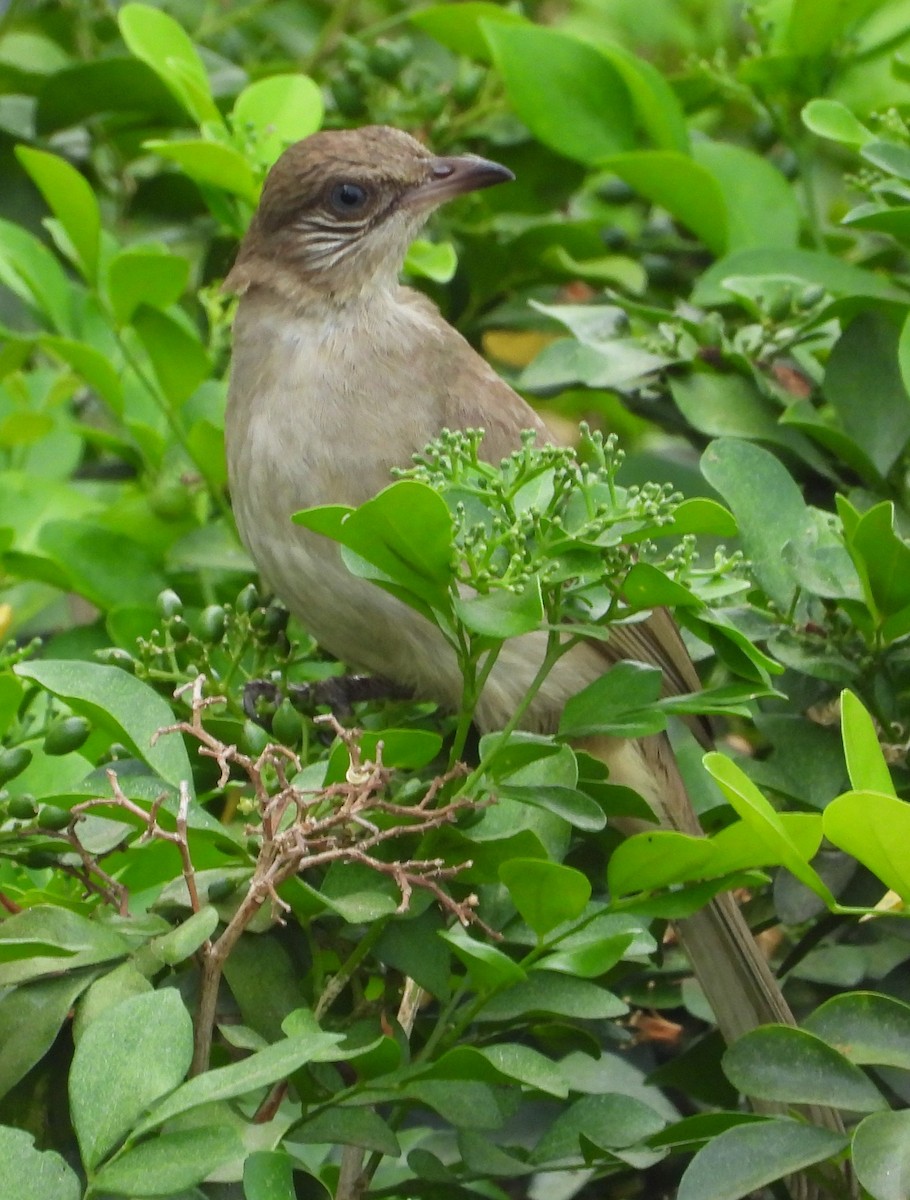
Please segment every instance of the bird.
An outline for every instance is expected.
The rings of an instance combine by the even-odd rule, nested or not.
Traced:
[[[224,289],[237,294],[225,435],[230,493],[239,533],[264,580],[322,647],[350,667],[380,675],[450,710],[457,710],[463,682],[452,650],[431,623],[380,588],[347,572],[335,543],[291,522],[293,512],[326,503],[357,506],[374,496],[442,430],[483,429],[482,455],[495,464],[519,447],[523,430],[534,430],[540,443],[552,440],[538,414],[443,317],[428,297],[399,283],[400,270],[409,245],[434,210],[453,198],[514,179],[507,167],[472,154],[437,155],[408,133],[385,126],[320,131],[288,147],[272,168]],[[678,936],[727,1042],[766,1022],[795,1024],[793,1015],[739,908],[728,893],[677,924]],[[566,701],[619,660],[629,659],[660,666],[668,693],[697,691],[699,679],[672,616],[660,609],[645,623],[616,627],[607,642],[581,642],[558,662],[530,707],[523,727],[552,734]],[[632,787],[647,799],[663,827],[691,834],[702,833],[665,734],[636,741],[598,737],[583,746],[608,764],[611,781]],[[507,642],[476,706],[475,722],[482,733],[505,726],[540,664],[547,635],[530,633]]]

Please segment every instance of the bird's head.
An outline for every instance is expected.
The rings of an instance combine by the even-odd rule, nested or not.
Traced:
[[[437,157],[410,135],[387,126],[369,126],[356,129],[319,132],[290,146],[271,168],[264,185],[260,202],[226,286],[242,291],[266,269],[293,275],[307,291],[341,299],[360,294],[374,283],[383,286],[396,279],[409,244],[436,206],[456,196],[515,178],[506,167],[473,155]]]

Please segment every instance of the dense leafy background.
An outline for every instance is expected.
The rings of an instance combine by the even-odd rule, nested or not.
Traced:
[[[276,1198],[339,1194],[338,1147],[368,1167],[375,1196],[655,1196],[731,1200],[848,1151],[863,1190],[877,1200],[906,1198],[910,1052],[908,738],[910,646],[910,289],[910,4],[905,0],[768,0],[745,7],[719,0],[538,3],[177,3],[168,6],[10,3],[0,22],[0,641],[0,998],[0,1194],[47,1200],[92,1195]],[[310,685],[309,703],[258,706],[274,740],[300,754],[299,788],[341,787],[348,754],[311,716],[339,670],[260,592],[229,515],[222,437],[231,301],[218,290],[268,167],[286,143],[320,128],[372,122],[400,125],[443,152],[467,148],[509,164],[518,181],[442,211],[405,270],[567,439],[580,419],[620,437],[619,504],[665,503],[665,492],[627,490],[668,480],[686,501],[672,532],[701,536],[635,577],[639,605],[675,603],[727,734],[704,768],[694,742],[672,731],[710,840],[619,841],[604,819],[640,803],[606,783],[591,760],[549,740],[470,746],[472,796],[496,792],[500,803],[437,833],[400,832],[375,863],[318,864],[276,886],[288,912],[244,909],[271,835],[254,790],[280,791],[280,759],[258,759],[271,735],[242,708],[247,680]],[[723,1054],[705,1005],[663,923],[736,882],[804,1028],[756,1030]],[[368,757],[383,738],[393,800],[414,805],[466,727],[426,706],[376,699],[356,706]],[[452,924],[420,884],[405,915],[390,860],[430,854],[472,868],[445,885],[453,906],[478,893],[481,915],[504,939]],[[595,719],[642,731],[666,723],[648,675],[620,676],[567,717],[567,734]],[[200,1043],[190,1018],[215,945],[225,951],[211,1069],[184,1082]],[[743,1095],[783,1104],[835,1103],[845,1111],[847,1139],[791,1115],[750,1116]],[[467,628],[496,641],[541,613],[500,599],[474,608]],[[201,673],[224,705],[205,711],[196,736],[152,735],[189,715],[187,685]],[[405,976],[429,994],[409,1030],[396,1021]],[[240,749],[226,784],[198,741]],[[447,563],[445,511],[425,552]],[[189,895],[175,838],[192,860],[198,895]],[[436,575],[431,598],[441,612],[450,578]],[[147,815],[161,795],[159,834],[147,838]],[[375,511],[360,518],[365,543],[376,544]],[[860,921],[879,902],[891,915]]]

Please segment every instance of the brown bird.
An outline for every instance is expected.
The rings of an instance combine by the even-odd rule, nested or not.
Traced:
[[[385,126],[318,133],[290,147],[270,170],[258,209],[224,286],[240,294],[226,425],[228,468],[234,510],[241,536],[265,580],[322,646],[350,666],[376,673],[455,710],[461,695],[461,678],[452,651],[430,623],[385,592],[347,573],[334,543],[291,524],[291,513],[308,506],[332,503],[359,505],[389,484],[391,468],[410,465],[411,456],[444,429],[483,428],[485,457],[496,463],[519,446],[521,430],[537,430],[539,442],[550,440],[539,418],[421,294],[400,285],[398,275],[409,244],[434,208],[455,196],[512,179],[507,168],[475,156],[438,157],[407,134]],[[679,924],[679,936],[727,1041],[762,1023],[794,1019],[738,908],[728,894]],[[552,671],[529,712],[528,727],[553,733],[566,700],[622,658],[659,665],[670,693],[698,689],[698,679],[671,617],[658,611],[647,624],[617,627],[607,644],[591,641],[569,652]],[[584,745],[608,763],[611,779],[642,792],[668,829],[701,832],[665,736],[634,742],[599,737]],[[504,727],[542,659],[546,635],[530,634],[507,643],[483,692],[475,718],[483,731]]]

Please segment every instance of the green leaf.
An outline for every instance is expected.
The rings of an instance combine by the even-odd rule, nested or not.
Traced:
[[[92,1171],[130,1131],[147,1108],[178,1085],[189,1069],[193,1048],[192,1021],[178,992],[170,987],[136,996],[102,1012],[85,1030],[74,1053],[69,1083],[72,1118],[85,1166]]]
[[[792,451],[811,453],[811,448],[802,435],[780,422],[769,400],[763,396],[753,381],[741,376],[710,373],[694,373],[671,381],[671,392],[674,402],[688,422],[701,432],[713,437],[738,438],[761,441],[783,446]]]
[[[502,864],[498,873],[521,916],[541,939],[563,922],[574,920],[581,915],[591,896],[591,885],[585,875],[571,867],[538,859],[512,859]]]
[[[190,333],[184,325],[173,317],[147,305],[141,305],[134,314],[132,322],[149,357],[157,380],[167,400],[176,408],[184,403],[211,373],[211,364],[206,350],[198,336]]]
[[[874,312],[862,312],[851,321],[835,345],[828,359],[823,388],[825,395],[835,409],[846,432],[864,452],[882,475],[887,474],[901,454],[910,437],[910,395],[901,377],[898,359],[900,332],[885,315]]]
[[[183,740],[177,735],[166,736],[151,744],[159,730],[174,724],[174,714],[165,701],[147,684],[117,668],[75,660],[45,660],[18,664],[13,670],[20,678],[32,680],[64,700],[80,713],[108,730],[176,789],[185,781],[192,789],[192,772]]]
[[[258,1090],[292,1074],[307,1062],[332,1061],[340,1055],[336,1047],[344,1035],[327,1033],[317,1029],[311,1029],[303,1033],[282,1039],[240,1061],[227,1066],[211,1070],[188,1081],[153,1108],[133,1132],[136,1137],[196,1107],[216,1101],[232,1099]]]
[[[152,139],[144,143],[144,148],[163,158],[178,164],[186,175],[199,185],[218,188],[245,201],[252,206],[258,202],[260,184],[249,163],[239,150],[223,143],[201,139],[186,139],[178,141]]]
[[[853,1134],[852,1163],[857,1178],[872,1200],[905,1200],[910,1193],[910,1111],[903,1111],[872,1114],[860,1122]]]
[[[449,283],[454,276],[457,268],[457,254],[454,247],[450,242],[434,243],[424,239],[416,239],[409,247],[404,264],[404,271],[409,274],[429,279],[438,283]]]
[[[892,997],[875,993],[854,991],[834,996],[818,1008],[803,1021],[804,1027],[836,1049],[852,1062],[859,1064],[880,1065],[910,1070],[910,1006]]]
[[[678,1200],[739,1200],[770,1183],[834,1156],[845,1146],[847,1136],[792,1120],[782,1118],[735,1126],[715,1136],[693,1157],[682,1178],[678,1192]]]
[[[536,1012],[585,1020],[609,1019],[628,1012],[627,1005],[611,992],[589,981],[565,977],[549,972],[537,971],[525,981],[514,985],[496,995],[484,1006],[477,1019],[481,1021],[510,1021]]]
[[[635,145],[633,106],[621,73],[594,47],[558,31],[528,24],[507,24],[483,19],[480,23],[513,110],[540,142],[565,156],[592,166]]]
[[[84,176],[61,157],[37,149],[21,146],[16,149],[16,155],[41,192],[45,200],[63,227],[74,249],[77,262],[86,278],[93,283],[97,275],[101,222],[99,206],[94,193]]]
[[[910,804],[891,795],[864,790],[847,792],[831,802],[823,813],[823,832],[831,842],[860,861],[890,889],[898,893],[905,902],[910,903],[910,866],[905,849],[910,837]]]
[[[895,513],[892,501],[882,501],[866,511],[855,524],[844,519],[847,511],[841,497],[837,497],[838,511],[844,521],[847,547],[861,580],[868,607],[882,619],[881,632],[887,642],[907,632],[905,619],[910,603],[910,545],[899,536],[894,527]]]
[[[248,1155],[244,1162],[243,1173],[243,1187],[245,1200],[296,1200],[297,1195],[293,1178],[295,1162],[288,1153],[278,1150],[258,1150]]]
[[[862,158],[887,174],[893,175],[904,181],[910,181],[910,148],[891,141],[877,141],[864,146],[861,152]]]
[[[448,600],[448,588],[453,577],[451,541],[453,528],[451,515],[443,498],[430,486],[414,481],[404,480],[393,484],[355,510],[346,510],[339,506],[325,506],[293,514],[295,522],[332,538],[381,571],[384,576],[431,606],[444,607]]]
[[[705,479],[721,494],[732,510],[739,527],[744,550],[763,590],[785,612],[792,599],[797,582],[783,552],[787,543],[799,543],[808,525],[808,511],[799,489],[787,470],[773,454],[751,443],[730,438],[722,438],[711,443],[702,456],[701,467]]]
[[[74,332],[74,290],[58,260],[38,239],[14,223],[0,220],[0,281],[29,304],[35,307],[59,333],[69,335]]]
[[[865,296],[905,303],[905,297],[901,296],[886,276],[864,269],[833,255],[799,248],[768,246],[734,251],[710,266],[698,279],[691,297],[692,303],[703,306],[729,305],[731,297],[723,282],[733,277],[762,277],[778,275],[791,276],[823,287],[835,297]]]
[[[204,906],[185,921],[168,933],[153,939],[149,944],[149,948],[164,964],[175,965],[184,961],[196,952],[211,936],[217,927],[219,920],[218,913],[214,906],[209,904]]]
[[[0,1194],[18,1200],[79,1200],[83,1193],[78,1178],[60,1155],[51,1151],[39,1151],[34,1145],[33,1136],[23,1130],[0,1126]]]
[[[797,1104],[829,1105],[834,1101],[838,1107],[855,1112],[876,1111],[887,1106],[886,1100],[861,1069],[820,1038],[804,1030],[782,1025],[765,1025],[740,1037],[724,1054],[723,1065],[725,1074],[738,1089],[754,1098]]]
[[[93,1188],[100,1192],[116,1195],[152,1197],[170,1197],[201,1182],[217,1169],[242,1154],[243,1144],[237,1132],[231,1128],[202,1126],[189,1129],[168,1131],[151,1140],[132,1147],[101,1168],[93,1179]]]
[[[888,766],[883,753],[875,726],[869,713],[854,693],[844,690],[841,694],[841,725],[845,756],[850,781],[856,791],[870,791],[892,796],[896,795]]]
[[[599,42],[598,49],[616,69],[624,80],[634,104],[637,116],[648,136],[656,148],[689,153],[690,143],[684,111],[670,83],[652,63],[616,43]]]
[[[490,62],[490,50],[481,22],[497,22],[509,24],[526,24],[528,19],[513,10],[503,9],[499,4],[480,0],[464,0],[456,5],[449,3],[433,5],[409,14],[407,19],[430,36],[458,55],[486,62]]]
[[[321,91],[316,83],[306,75],[276,74],[249,84],[238,96],[231,115],[235,133],[240,137],[250,141],[252,152],[259,163],[270,167],[288,145],[317,131],[322,124],[324,109]]]
[[[769,161],[755,153],[735,144],[702,140],[694,142],[692,149],[693,161],[708,171],[721,191],[727,215],[725,252],[731,252],[756,246],[796,247],[798,241],[801,221],[801,212],[791,185]]]
[[[623,660],[568,701],[560,719],[559,733],[561,737],[579,737],[592,734],[607,733],[619,736],[636,737],[660,731],[664,727],[665,719],[661,713],[645,708],[659,700],[662,683],[662,674],[659,668],[643,663]]]
[[[38,133],[46,134],[80,125],[89,117],[110,112],[142,113],[151,120],[171,127],[183,119],[183,110],[156,73],[143,62],[124,55],[77,63],[56,72],[48,78],[39,96],[35,117]]]
[[[474,939],[459,925],[453,925],[449,930],[440,931],[439,937],[449,944],[456,956],[465,964],[477,989],[493,989],[525,980],[527,976],[524,970],[506,954],[491,944]]]
[[[354,1145],[375,1153],[396,1158],[400,1156],[401,1150],[398,1140],[387,1123],[375,1112],[369,1109],[335,1106],[304,1121],[294,1129],[294,1139],[306,1143],[326,1144],[331,1146]]]
[[[58,336],[46,335],[39,338],[40,345],[73,368],[110,408],[118,417],[123,411],[123,390],[119,375],[107,356],[90,344]]]
[[[209,121],[221,126],[222,121],[212,96],[205,69],[192,41],[176,20],[161,10],[141,3],[128,3],[119,10],[118,21],[122,36],[131,53],[151,67],[190,115],[200,123]]]
[[[409,1083],[402,1090],[404,1095],[432,1108],[445,1120],[459,1129],[490,1130],[501,1126],[504,1118],[493,1089],[488,1085],[470,1080],[440,1080],[426,1079]]]
[[[708,839],[668,830],[656,830],[637,834],[624,840],[613,852],[610,858],[607,876],[610,892],[617,897],[662,888],[672,884],[700,879],[719,873],[710,869],[717,853]]]
[[[721,255],[730,247],[729,213],[722,189],[712,172],[689,156],[676,151],[660,150],[647,150],[613,155],[603,162],[631,187],[653,203],[667,209],[679,222],[687,227],[715,254]]]
[[[608,1094],[587,1096],[578,1100],[559,1115],[534,1149],[531,1160],[541,1165],[576,1160],[582,1156],[581,1138],[585,1138],[601,1149],[618,1149],[633,1145],[662,1130],[667,1123],[652,1107],[628,1095]]]
[[[537,1050],[519,1043],[500,1042],[491,1046],[479,1048],[479,1052],[503,1075],[530,1088],[563,1099],[569,1094],[569,1083],[558,1065]]]
[[[830,50],[852,24],[868,12],[875,0],[793,0],[785,29],[786,44],[795,54],[811,56],[821,55]]]
[[[139,306],[145,304],[155,308],[167,308],[181,297],[186,287],[189,274],[189,260],[172,252],[143,247],[124,249],[112,258],[107,268],[107,288],[114,314],[119,324],[128,324]]]
[[[805,859],[798,845],[790,836],[779,815],[746,775],[732,760],[717,752],[709,752],[704,758],[705,767],[718,784],[726,797],[741,818],[751,826],[754,835],[765,847],[773,862],[780,863],[831,907],[836,905],[835,899],[821,878]]]
[[[475,595],[468,598],[456,597],[453,605],[455,614],[471,632],[499,640],[519,636],[537,629],[545,617],[539,577],[534,576],[523,591],[513,591],[502,588],[494,589],[484,595]]]
[[[4,1096],[51,1048],[77,998],[91,984],[91,973],[77,971],[58,978],[39,979],[8,990],[0,999],[0,1097]],[[75,952],[67,949],[50,947],[41,956],[68,955]],[[0,1180],[4,1168],[0,1165]],[[5,1193],[0,1185],[0,1196]],[[34,942],[23,943],[34,946]],[[10,943],[3,943],[1,949]],[[4,1157],[0,1154],[1,1165]]]
[[[853,148],[858,148],[875,139],[874,134],[856,117],[852,111],[839,101],[825,98],[817,98],[808,102],[802,110],[801,117],[806,128],[816,135]]]
[[[16,947],[30,941],[42,946],[47,945],[52,949],[50,954],[37,953],[26,958],[13,957],[0,964],[0,987],[72,971],[125,957],[130,951],[130,944],[112,929],[59,905],[37,904],[5,918],[0,925],[0,942],[11,941]],[[69,951],[64,963],[60,950]]]

